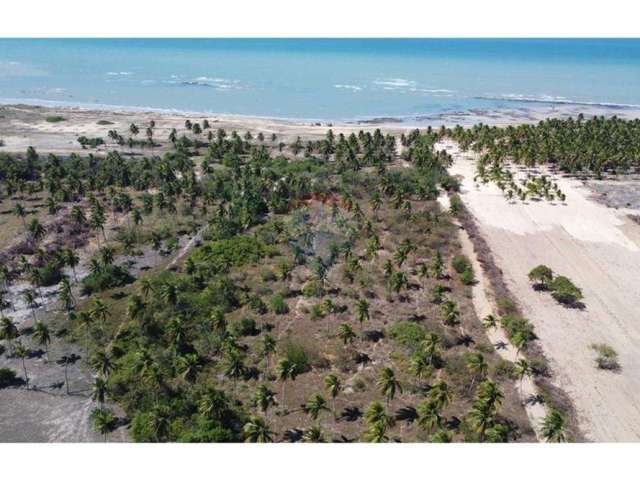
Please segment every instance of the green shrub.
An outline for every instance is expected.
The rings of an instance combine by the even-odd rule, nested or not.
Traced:
[[[596,361],[598,368],[606,370],[617,370],[621,367],[618,362],[618,355],[616,351],[610,346],[606,344],[592,344],[591,348],[595,350],[598,354]]]
[[[66,120],[66,118],[62,116],[58,115],[50,115],[45,118],[46,121],[50,123],[56,123],[61,122]]]
[[[316,320],[324,317],[325,315],[324,309],[323,309],[322,305],[318,304],[314,304],[311,308],[310,314],[311,318],[311,319]]]
[[[509,314],[502,317],[500,321],[502,325],[505,329],[509,338],[513,340],[516,338],[521,338],[525,344],[536,339],[533,327],[526,318],[513,314]]]
[[[547,288],[553,279],[553,272],[550,268],[545,265],[539,265],[531,270],[528,275],[529,281],[533,282],[543,288]]]
[[[265,314],[268,310],[266,305],[260,297],[256,295],[251,295],[248,302],[251,310],[259,314]]]
[[[462,255],[455,255],[452,260],[452,265],[454,269],[458,274],[462,274],[466,270],[472,268],[469,260],[466,256]]]
[[[265,254],[265,246],[263,243],[252,236],[244,235],[240,235],[232,238],[214,241],[207,244],[194,252],[191,257],[196,264],[203,263],[211,270],[215,273],[224,273],[228,272],[230,267],[244,265],[258,262]]]
[[[303,346],[293,340],[289,339],[285,343],[283,347],[282,356],[291,362],[295,365],[295,374],[300,374],[306,372],[310,369],[310,364],[308,355]]]
[[[96,272],[90,274],[81,281],[81,291],[83,295],[89,295],[93,293],[123,286],[133,282],[135,280],[124,267],[113,265],[109,265]]]
[[[12,369],[6,368],[0,368],[0,389],[8,387],[14,385],[18,382],[18,378],[16,374]]]
[[[460,275],[460,279],[463,284],[466,285],[473,285],[476,281],[474,273],[470,265],[469,268],[465,269]]]
[[[517,309],[516,305],[511,299],[507,298],[501,298],[497,300],[498,313],[502,315],[517,314]]]
[[[571,280],[564,276],[558,276],[550,283],[549,287],[552,292],[553,298],[560,303],[570,305],[575,303],[583,298],[582,291],[571,282]]]
[[[229,327],[230,333],[236,336],[246,336],[257,335],[258,331],[255,320],[251,318],[245,317],[244,318],[235,320],[231,323]]]
[[[102,145],[105,143],[103,139],[99,137],[89,138],[85,136],[81,136],[77,138],[77,140],[80,145],[84,147],[89,146],[93,148],[95,148],[100,145]]]
[[[54,260],[49,262],[43,266],[37,269],[42,282],[40,286],[50,286],[55,285],[62,280],[62,275],[61,266],[59,262]]]
[[[416,350],[421,342],[425,339],[426,335],[425,329],[417,323],[407,320],[403,320],[395,323],[388,329],[390,337],[392,338],[402,345],[412,350]]]
[[[289,312],[289,308],[285,301],[284,297],[280,294],[277,294],[272,297],[271,302],[271,308],[273,312],[279,315],[285,314]]]
[[[302,288],[302,292],[305,297],[322,297],[324,292],[320,281],[314,279],[307,282]]]
[[[495,376],[499,379],[506,379],[515,380],[517,377],[513,363],[502,359],[499,359],[496,363],[494,370]]]

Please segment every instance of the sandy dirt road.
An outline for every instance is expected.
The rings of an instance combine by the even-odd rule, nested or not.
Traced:
[[[473,181],[475,166],[470,154],[460,153],[455,145],[447,144],[447,149],[455,158],[450,172],[462,178],[461,198],[475,217],[491,249],[497,264],[503,271],[507,284],[520,303],[524,313],[534,325],[542,347],[554,373],[553,383],[571,397],[576,408],[579,425],[586,438],[592,441],[640,441],[640,243],[640,226],[630,221],[619,211],[604,206],[590,199],[590,192],[577,179],[555,178],[567,198],[565,205],[546,202],[509,203],[495,185],[478,185]],[[583,291],[586,308],[582,310],[562,307],[547,293],[534,291],[527,278],[528,271],[540,264],[546,264],[559,274],[569,276]],[[589,347],[594,343],[609,343],[618,353],[622,370],[618,373],[598,370],[595,365],[595,352]]]

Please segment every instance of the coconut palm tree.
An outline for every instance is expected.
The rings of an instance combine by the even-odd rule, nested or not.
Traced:
[[[326,405],[326,400],[319,394],[314,394],[305,404],[304,409],[306,412],[314,421],[318,419],[319,416],[322,411],[329,411],[329,409]]]
[[[368,428],[364,436],[365,440],[372,443],[385,443],[389,441],[389,438],[386,433],[387,428],[384,424],[380,423],[372,423]]]
[[[223,421],[226,414],[227,414],[229,407],[229,402],[224,393],[209,386],[200,398],[198,402],[198,410],[201,415],[206,418],[218,422]]]
[[[541,428],[541,433],[544,439],[548,442],[567,442],[566,423],[566,419],[557,409],[551,409],[550,410],[543,420]]]
[[[323,381],[325,388],[331,396],[332,400],[332,409],[334,413],[334,417],[338,416],[337,415],[335,403],[336,402],[336,398],[342,389],[342,385],[339,379],[335,374],[331,373],[324,377]]]
[[[37,344],[44,347],[47,359],[49,362],[49,346],[51,339],[49,327],[40,321],[37,321],[34,326],[33,333],[33,337]]]
[[[246,368],[244,364],[244,360],[243,356],[240,351],[235,348],[232,348],[227,351],[225,355],[223,363],[225,376],[233,379],[234,389],[238,378],[240,378],[244,376],[246,372]]]
[[[381,392],[385,397],[387,406],[389,405],[390,401],[394,398],[397,391],[401,391],[399,392],[402,393],[402,388],[400,383],[397,379],[393,370],[389,367],[384,367],[381,372],[379,377],[377,383],[380,388]]]
[[[87,358],[89,354],[89,347],[90,331],[92,326],[94,322],[94,317],[88,312],[82,311],[74,315],[75,318],[83,329],[85,333],[85,358]],[[75,312],[71,312],[72,314]]]
[[[349,324],[345,323],[341,323],[338,328],[338,336],[345,346],[353,342],[354,338],[356,337],[355,333]]]
[[[469,370],[472,374],[472,378],[469,390],[473,390],[473,386],[477,379],[482,379],[487,375],[488,369],[488,365],[485,360],[483,355],[477,351],[476,353],[472,353],[468,356],[466,365]]]
[[[457,305],[454,301],[450,300],[446,300],[442,305],[443,323],[450,326],[456,324],[460,315]]]
[[[28,390],[29,387],[29,379],[27,370],[26,365],[26,358],[30,351],[19,341],[17,341],[14,350],[14,355],[21,359],[22,363],[25,380],[25,385]]]
[[[178,358],[178,362],[179,370],[184,380],[188,382],[194,382],[196,378],[198,373],[202,368],[202,363],[199,357],[196,353],[188,353]]]
[[[22,296],[25,303],[30,310],[35,323],[37,320],[35,310],[38,306],[38,304],[35,299],[35,294],[33,290],[29,289],[22,292]]]
[[[284,404],[285,402],[285,388],[287,380],[295,380],[297,373],[297,366],[290,358],[285,357],[280,359],[276,366],[276,370],[278,378],[282,383],[282,392],[281,396],[282,400],[281,403]]]
[[[515,362],[514,367],[514,372],[518,377],[521,385],[525,376],[529,376],[531,373],[531,365],[525,358],[521,358]]]
[[[312,425],[312,426],[306,429],[303,434],[302,438],[304,442],[313,443],[324,443],[325,441],[324,435],[320,426],[316,425]]]
[[[108,378],[109,375],[114,366],[111,360],[110,354],[106,350],[102,350],[95,353],[92,357],[90,362],[92,367],[100,374],[105,378]]]
[[[276,345],[277,343],[274,337],[268,333],[266,333],[261,337],[259,347],[260,353],[263,357],[265,362],[265,366],[264,370],[263,377],[266,377],[266,374],[269,370],[269,362],[270,358],[276,351]]]
[[[91,413],[91,417],[94,422],[94,428],[104,437],[104,441],[107,442],[108,435],[113,429],[115,425],[115,418],[111,410],[104,408],[95,408]]]
[[[32,242],[37,243],[41,241],[45,237],[46,233],[46,229],[37,218],[33,218],[30,222],[28,226],[28,230],[31,237]]]
[[[27,227],[25,219],[27,213],[25,208],[22,204],[18,202],[13,208],[12,213],[17,217],[21,219],[25,233],[27,232]]]
[[[356,303],[356,314],[357,318],[360,323],[362,329],[363,324],[365,320],[370,320],[370,314],[369,310],[370,304],[366,299],[358,299]]]
[[[269,425],[264,418],[257,416],[252,416],[243,428],[245,439],[246,442],[255,443],[265,443],[273,441],[273,433]]]
[[[94,321],[98,321],[103,324],[105,323],[110,314],[109,310],[105,303],[99,298],[95,298],[92,305],[91,310],[90,308],[89,314]]]
[[[103,377],[99,376],[94,379],[91,390],[91,399],[99,403],[101,408],[105,407],[104,406],[105,400],[108,393],[108,385],[106,381]]]
[[[440,410],[445,409],[451,402],[452,398],[452,394],[448,385],[445,381],[441,380],[432,386],[428,393],[428,398],[436,404]]]
[[[19,337],[19,332],[16,324],[10,319],[6,317],[2,317],[0,320],[0,339],[7,341],[9,348],[10,353],[13,355],[15,354],[14,347],[14,340]]]
[[[254,401],[257,408],[268,418],[268,412],[269,408],[277,404],[273,391],[265,384],[261,384],[257,389],[254,396]]]
[[[417,407],[418,417],[418,423],[422,428],[428,432],[430,432],[441,426],[442,420],[438,403],[432,400],[425,400]]]
[[[494,316],[495,315],[489,314],[482,319],[482,323],[484,327],[484,328],[489,329],[497,328],[498,324],[498,319]]]
[[[138,280],[139,286],[139,291],[143,298],[146,300],[149,294],[153,292],[154,290],[153,284],[150,278],[145,276],[146,277],[143,277]]]
[[[76,271],[76,267],[79,263],[79,256],[71,249],[64,249],[62,255],[63,260],[65,265],[71,268],[74,278],[75,283],[78,281]]]

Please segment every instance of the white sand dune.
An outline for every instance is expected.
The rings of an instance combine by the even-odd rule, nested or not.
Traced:
[[[454,156],[455,162],[449,172],[462,176],[462,199],[477,220],[499,267],[503,270],[507,284],[520,303],[524,313],[534,325],[542,347],[554,373],[553,383],[565,391],[574,402],[580,427],[587,439],[595,441],[640,441],[640,242],[640,227],[625,218],[622,213],[599,204],[589,198],[589,192],[579,181],[565,178],[554,178],[567,197],[565,205],[543,202],[509,203],[495,185],[478,185],[474,183],[475,166],[469,154],[462,154],[450,143],[447,148]],[[534,291],[527,279],[528,272],[539,264],[546,264],[559,274],[568,275],[583,291],[586,310],[564,308],[556,303],[549,294]],[[589,346],[594,343],[608,343],[618,352],[622,370],[618,373],[598,370],[595,365],[595,353]]]

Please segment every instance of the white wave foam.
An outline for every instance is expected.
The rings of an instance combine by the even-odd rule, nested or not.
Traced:
[[[401,88],[414,87],[417,83],[414,81],[401,78],[387,78],[383,79],[375,80],[373,83],[380,86],[386,87],[386,89]]]
[[[111,72],[106,72],[106,75],[109,76],[128,76],[133,75],[133,72],[127,71],[121,71],[117,72],[113,71],[109,71]]]
[[[485,94],[474,98],[485,100],[497,100],[518,102],[531,103],[556,104],[567,105],[576,105],[600,107],[611,108],[640,108],[640,105],[636,104],[630,104],[610,102],[585,101],[575,100],[562,96],[545,95],[505,94],[501,94],[497,95],[493,94]]]
[[[342,84],[336,84],[335,83],[334,88],[341,89],[343,89],[355,91],[361,91],[362,89],[362,87],[356,85]]]

